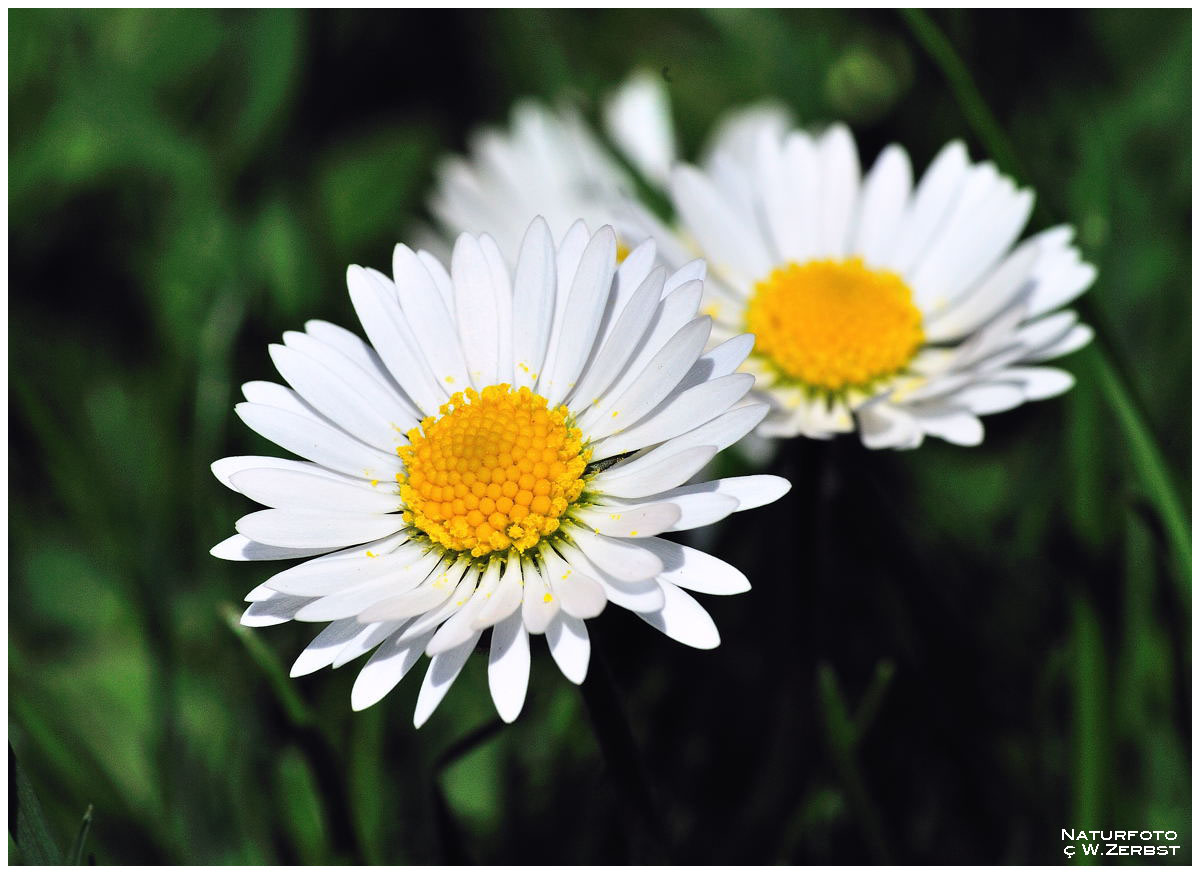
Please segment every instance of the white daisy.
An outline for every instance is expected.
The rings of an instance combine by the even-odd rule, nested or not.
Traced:
[[[823,438],[858,428],[867,447],[913,448],[928,434],[962,445],[977,445],[984,435],[979,416],[1060,394],[1074,385],[1070,373],[1040,364],[1088,344],[1093,332],[1070,311],[1056,311],[1091,286],[1097,272],[1071,244],[1072,228],[1055,226],[1014,246],[1032,210],[1033,196],[987,162],[972,164],[961,142],[947,144],[915,187],[909,158],[901,146],[889,145],[862,179],[855,143],[847,128],[836,124],[820,136],[763,125],[747,148],[717,150],[705,169],[682,165],[672,172],[671,196],[680,218],[709,264],[705,311],[715,318],[714,339],[749,331],[757,340],[745,369],[757,376],[756,390],[773,405],[758,434]]]
[[[608,226],[591,236],[583,222],[574,223],[558,246],[540,217],[527,228],[514,271],[508,270],[492,237],[459,236],[448,271],[429,254],[396,246],[393,278],[355,265],[348,270],[349,293],[370,343],[332,324],[314,321],[270,350],[286,383],[249,382],[236,412],[248,426],[305,461],[260,457],[230,457],[213,464],[214,473],[225,485],[270,508],[240,518],[235,535],[213,548],[213,555],[231,560],[309,559],[273,575],[249,594],[243,624],[261,627],[288,621],[329,622],[293,664],[294,677],[373,652],[353,686],[352,705],[357,710],[379,701],[425,653],[432,656],[417,703],[415,723],[427,721],[485,630],[491,629],[488,673],[493,699],[502,718],[515,720],[524,702],[530,659],[528,635],[545,634],[552,656],[570,681],[584,681],[590,647],[585,622],[613,601],[685,645],[710,649],[720,642],[713,620],[684,589],[712,594],[744,592],[750,584],[737,569],[712,556],[657,536],[704,525],[779,498],[789,485],[778,477],[750,476],[684,485],[718,452],[759,425],[768,406],[742,402],[754,380],[736,371],[750,351],[751,337],[738,335],[705,353],[712,322],[698,313],[704,266],[693,262],[671,275],[655,265],[654,243],[644,243],[617,268],[615,234]]]

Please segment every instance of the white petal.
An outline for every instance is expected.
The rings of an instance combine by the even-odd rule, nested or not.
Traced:
[[[1021,386],[1028,400],[1040,400],[1060,395],[1074,386],[1075,378],[1071,373],[1059,369],[1046,367],[1031,367],[1027,368],[1010,368],[998,373],[997,377],[1007,380],[1016,380]]]
[[[458,237],[453,252],[451,269],[454,285],[454,311],[470,378],[473,385],[479,389],[496,383],[499,364],[499,346],[497,292],[493,287],[490,267],[478,240],[465,232]]]
[[[654,459],[653,463],[643,463],[644,459],[618,464],[599,474],[593,480],[594,487],[599,493],[624,498],[637,498],[663,491],[681,484],[697,473],[718,452],[715,446],[698,446],[685,449],[672,455]]]
[[[347,282],[352,303],[365,332],[393,378],[425,415],[434,415],[448,396],[443,383],[436,382],[418,348],[397,301],[394,286],[386,277],[380,277],[357,266],[351,266],[347,272]]]
[[[689,595],[669,582],[660,582],[665,598],[663,607],[656,612],[635,614],[669,637],[685,645],[701,649],[714,649],[720,644],[720,635],[709,614]]]
[[[699,358],[711,332],[712,320],[704,316],[693,320],[683,327],[659,350],[629,387],[619,395],[602,399],[593,413],[599,420],[590,426],[587,432],[594,440],[635,425],[669,395]]]
[[[407,396],[388,370],[379,354],[356,334],[340,326],[320,320],[310,320],[305,323],[306,332],[318,341],[334,349],[366,372],[371,374],[380,385],[394,392],[407,408],[411,407],[414,417],[417,417],[416,407],[411,398]]]
[[[597,535],[587,529],[572,527],[570,533],[580,549],[595,567],[620,581],[637,582],[653,578],[662,571],[662,564],[658,557],[633,542]]]
[[[351,692],[351,706],[354,711],[359,711],[374,705],[390,692],[419,661],[429,635],[402,643],[397,643],[394,638],[383,643],[371,657],[358,674]]]
[[[665,273],[662,267],[650,274],[634,293],[615,321],[613,332],[595,357],[573,394],[572,409],[582,412],[599,401],[623,372],[636,353],[661,300]]]
[[[699,241],[711,268],[744,284],[765,276],[772,266],[772,260],[764,245],[754,222],[717,190],[708,177],[694,167],[680,165],[672,174],[671,189],[677,210],[685,223]]]
[[[515,612],[493,627],[488,669],[489,686],[494,703],[501,718],[511,724],[521,712],[527,691],[530,665],[529,639],[520,614]]]
[[[450,688],[473,650],[480,633],[476,632],[469,641],[457,648],[433,657],[424,678],[414,713],[414,726],[419,728],[427,721]]]
[[[479,239],[492,279],[492,286],[496,294],[496,330],[498,337],[497,353],[498,357],[497,383],[513,384],[513,296],[511,278],[508,265],[495,240],[489,234],[482,234]]]
[[[687,546],[658,538],[647,541],[646,546],[660,558],[665,568],[657,580],[694,591],[716,595],[730,595],[749,591],[751,587],[745,575],[734,566],[714,556]]]
[[[510,555],[506,562],[504,571],[496,588],[487,599],[487,603],[475,618],[473,624],[476,629],[482,629],[499,623],[518,611],[521,604],[523,594],[522,565],[521,560]]]
[[[340,649],[333,661],[332,668],[337,669],[357,659],[381,644],[388,638],[400,629],[402,623],[396,622],[384,622],[360,625],[361,631]]]
[[[377,515],[306,510],[281,510],[269,509],[252,513],[239,519],[236,525],[238,532],[258,542],[276,546],[303,548],[325,547],[331,549],[368,541],[394,533],[407,525],[400,514]]]
[[[367,514],[385,514],[397,512],[402,509],[402,502],[394,487],[386,485],[374,489],[363,480],[358,484],[338,481],[322,475],[306,471],[264,468],[238,471],[230,477],[238,491],[255,501],[272,508],[324,510]]]
[[[546,549],[540,554],[544,562],[543,575],[551,593],[557,599],[563,612],[580,619],[594,618],[603,611],[607,600],[599,583],[577,568],[568,563],[552,549]]]
[[[1024,392],[1018,385],[1004,382],[985,382],[972,385],[948,397],[947,403],[961,406],[976,415],[992,414],[1012,409],[1022,404],[1025,400]]]
[[[289,594],[317,597],[381,576],[403,572],[419,560],[426,552],[425,545],[409,541],[404,533],[327,554],[288,568],[269,578],[265,584],[272,589]]]
[[[722,440],[730,439],[726,446],[748,433],[767,413],[767,405],[749,405],[729,411],[730,406],[743,398],[754,385],[754,377],[746,373],[737,373],[711,380],[688,389],[668,400],[642,421],[627,430],[598,442],[593,448],[593,460],[597,461],[677,438],[700,423],[709,424],[714,412],[720,421],[712,420],[712,432],[706,435],[706,443],[722,448]],[[756,421],[735,437],[729,437],[756,416]]]
[[[666,186],[670,168],[676,156],[676,148],[667,90],[661,78],[648,71],[632,75],[607,102],[604,113],[606,129],[616,146],[645,178],[659,186]]]
[[[513,285],[513,312],[519,316],[513,319],[513,357],[516,364],[514,378],[518,387],[533,387],[544,362],[554,314],[557,273],[553,241],[546,221],[539,216],[530,225],[525,234],[517,261]]]
[[[579,619],[561,613],[555,617],[546,630],[546,639],[555,662],[568,680],[576,684],[581,684],[586,676],[590,654],[590,641],[585,623]]]
[[[240,622],[243,626],[254,627],[265,627],[284,623],[292,620],[299,609],[308,604],[311,599],[280,594],[276,593],[270,597],[253,602],[242,615]]]
[[[941,150],[923,176],[914,193],[913,200],[900,224],[900,231],[893,250],[891,268],[901,273],[907,271],[921,256],[959,195],[961,186],[968,172],[969,164],[966,149],[961,141],[952,141]]]
[[[647,365],[663,346],[681,329],[695,318],[703,291],[701,283],[693,281],[664,296],[652,318],[650,331],[643,336],[633,356],[615,383],[597,399],[593,405],[580,413],[578,423],[586,435],[599,423],[608,426],[603,420],[611,417],[611,400],[621,396],[645,371]]]
[[[235,561],[282,560],[308,557],[326,552],[326,548],[287,548],[258,543],[240,534],[233,534],[210,549],[210,554],[221,559]]]
[[[941,438],[956,445],[969,446],[979,445],[983,439],[983,425],[975,415],[967,412],[948,412],[936,415],[921,414],[918,419],[920,427],[927,433]]]
[[[406,397],[383,367],[377,356],[356,337],[348,332],[344,333],[360,347],[357,355],[347,354],[342,347],[324,342],[310,333],[290,331],[283,333],[285,345],[309,357],[364,397],[371,408],[396,429],[405,430],[415,424],[421,417],[412,401]],[[371,357],[364,361],[362,357],[369,353]]]
[[[632,538],[649,537],[671,529],[680,520],[681,508],[672,503],[655,503],[635,506],[618,507],[612,505],[583,508],[575,511],[575,518],[598,534],[616,537]]]
[[[912,414],[886,402],[882,401],[860,408],[857,412],[860,425],[860,436],[864,445],[871,449],[891,448],[905,446],[918,439],[921,432],[920,427]]]
[[[842,124],[834,124],[820,139],[817,146],[821,165],[821,189],[819,230],[820,250],[834,257],[845,256],[850,239],[851,223],[856,215],[860,170],[856,146],[848,128]]]
[[[1026,356],[1025,360],[1036,362],[1046,361],[1069,354],[1087,345],[1093,339],[1094,331],[1089,325],[1075,325],[1060,339],[1048,345],[1040,347],[1035,354]]]
[[[411,328],[412,334],[436,380],[448,387],[451,393],[466,388],[470,382],[460,340],[456,326],[427,270],[413,251],[402,243],[393,248],[393,272],[398,297],[403,313]]]
[[[272,359],[280,373],[305,401],[340,428],[367,444],[386,451],[393,450],[400,436],[399,428],[382,415],[353,385],[347,383],[315,360],[296,349],[272,343],[269,348]]]
[[[298,611],[295,617],[301,621],[327,621],[362,616],[375,605],[390,602],[402,593],[412,591],[429,575],[429,562],[424,560],[408,570],[402,569],[357,580],[348,580]],[[379,616],[390,621],[406,617],[394,616]],[[372,621],[370,617],[363,621]]]
[[[235,408],[236,413],[250,428],[288,451],[335,471],[370,480],[390,480],[403,469],[398,457],[365,445],[339,430],[298,414],[253,403],[240,403]]]
[[[361,633],[365,627],[352,619],[343,619],[329,623],[300,654],[291,667],[289,676],[295,678],[308,675],[331,665],[340,650]]]
[[[487,595],[495,590],[500,580],[500,561],[491,561],[483,573],[473,577],[479,581],[473,585],[473,591],[466,592],[468,600],[451,614],[437,631],[427,646],[427,653],[432,656],[456,647],[466,641],[477,628],[474,621],[488,601]]]
[[[542,570],[527,563],[523,565],[524,585],[522,612],[524,624],[530,634],[542,634],[558,610],[560,604],[550,591]]]
[[[851,251],[860,254],[868,266],[877,268],[888,264],[912,186],[912,168],[907,152],[900,146],[893,144],[883,150],[864,181],[861,207]]]
[[[453,597],[462,578],[464,567],[461,562],[449,566],[444,559],[420,585],[396,596],[381,600],[358,614],[359,620],[365,622],[385,620],[399,620],[422,615],[443,605]]]
[[[542,374],[537,383],[537,392],[547,398],[550,407],[558,406],[575,386],[594,345],[611,288],[616,265],[616,239],[612,228],[606,226],[598,231],[590,240],[581,257],[578,269],[572,278],[570,294],[567,299],[565,317],[557,335],[551,337],[549,354]]]

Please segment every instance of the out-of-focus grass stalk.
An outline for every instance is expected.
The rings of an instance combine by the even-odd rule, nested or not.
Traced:
[[[296,727],[306,728],[317,724],[314,715],[298,693],[275,656],[259,637],[240,624],[240,614],[233,605],[226,604],[221,607],[221,615],[232,632],[240,640],[255,663],[260,667],[267,678],[272,690],[289,719]]]
[[[10,836],[20,853],[24,865],[57,865],[63,861],[62,854],[54,840],[35,792],[10,745],[9,750],[9,828]]]
[[[837,678],[831,665],[823,661],[818,667],[818,704],[823,719],[827,745],[847,797],[856,814],[872,853],[880,864],[889,864],[890,857],[880,818],[869,796],[857,762],[856,747],[866,725],[860,726],[852,719],[840,690]],[[880,685],[880,690],[864,697],[866,715],[871,716],[876,705],[869,704],[869,699],[879,697],[888,680],[880,681],[878,668],[872,686]]]
[[[1108,821],[1107,794],[1106,730],[1108,722],[1104,710],[1104,697],[1106,678],[1103,635],[1094,608],[1083,597],[1076,597],[1073,606],[1073,667],[1074,681],[1073,800],[1071,810],[1071,823],[1078,823],[1080,828],[1102,827]],[[1072,860],[1077,864],[1095,864],[1096,858],[1080,853]]]
[[[1117,421],[1130,447],[1131,461],[1159,514],[1171,547],[1176,556],[1180,572],[1179,577],[1186,603],[1190,602],[1191,554],[1189,524],[1186,513],[1171,483],[1161,451],[1134,398],[1127,380],[1118,371],[1102,339],[1098,337],[1093,342],[1094,354],[1091,369],[1116,415]],[[943,32],[925,11],[905,8],[901,13],[915,38],[944,75],[967,122],[1002,169],[1011,174],[1028,179],[1006,135],[988,106],[967,67]]]
[[[76,865],[84,864],[83,857],[87,838],[91,828],[94,810],[93,806],[89,804],[82,819],[74,842],[66,860],[67,864]]]

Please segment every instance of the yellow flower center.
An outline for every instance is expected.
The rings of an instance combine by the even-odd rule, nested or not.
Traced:
[[[448,550],[468,551],[476,557],[513,548],[523,552],[557,529],[569,505],[579,498],[584,486],[582,476],[592,451],[583,447],[580,429],[572,426],[565,405],[550,410],[546,399],[524,387],[513,391],[507,383],[456,393],[440,408],[438,417],[429,417],[407,433],[410,443],[397,449],[407,471],[396,476],[406,508],[404,518]]]
[[[765,358],[784,375],[811,387],[834,392],[871,385],[874,381],[902,370],[912,359],[923,342],[922,315],[913,302],[911,289],[895,272],[868,269],[860,258],[820,260],[782,266],[757,284],[746,311],[746,329],[756,336],[755,353]]]

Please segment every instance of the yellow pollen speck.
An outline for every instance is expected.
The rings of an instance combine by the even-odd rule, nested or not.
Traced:
[[[614,410],[611,415],[611,416],[615,418],[619,415],[619,411]]]
[[[548,591],[543,598],[543,603],[549,603],[553,600],[553,596]]]
[[[456,381],[452,375],[448,375],[444,377],[444,381],[449,384],[452,384]]]
[[[894,272],[866,268],[861,258],[790,263],[776,270],[757,284],[746,311],[746,330],[756,335],[754,354],[764,358],[785,375],[813,388],[837,392],[857,386],[867,386],[878,379],[902,371],[923,344],[922,314],[914,304],[910,287]]]
[[[638,532],[637,530],[632,530],[629,536],[634,537],[632,536],[637,536]]]
[[[374,487],[378,485],[379,481],[378,479],[372,479],[370,482],[370,486]]]
[[[711,303],[701,309],[702,314],[707,315],[714,319],[718,317],[720,310],[720,306],[715,303]]]
[[[515,390],[504,384],[454,394],[438,413],[407,433],[410,443],[397,449],[407,471],[398,477],[407,521],[448,550],[470,552],[474,557],[509,550],[526,551],[559,528],[561,518],[584,489],[583,474],[592,452],[583,447],[581,431],[572,425],[565,405],[550,410],[546,399],[525,387]]]
[[[367,551],[366,552],[366,556],[372,558],[377,557],[377,555],[371,551],[369,550]]]
[[[610,519],[614,521],[616,521],[620,519],[622,515],[623,514],[616,513],[612,513],[614,514],[610,514]]]

